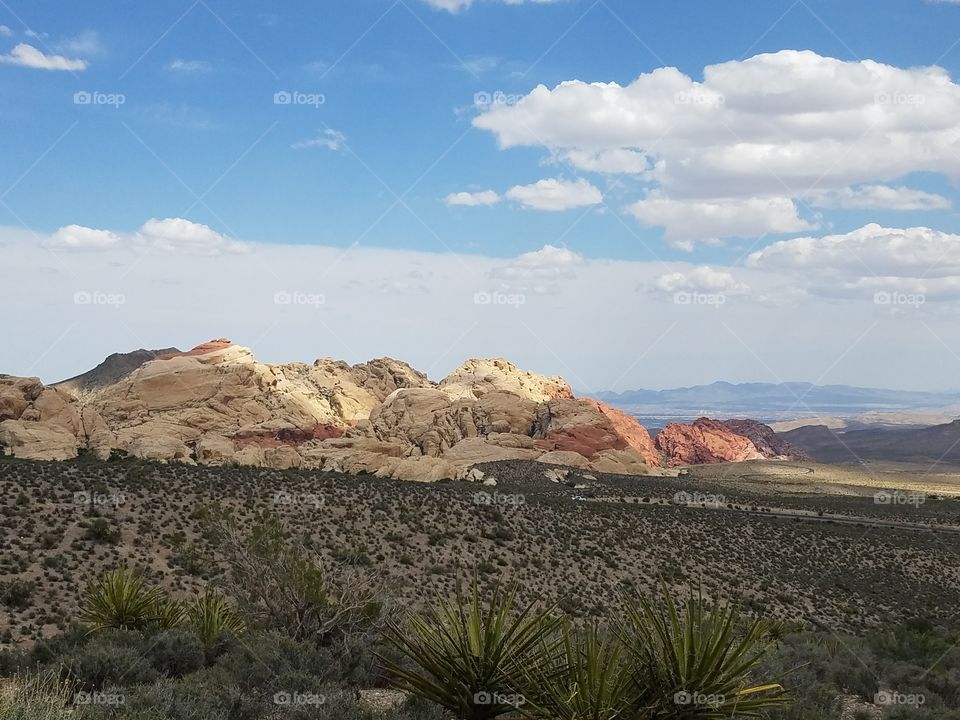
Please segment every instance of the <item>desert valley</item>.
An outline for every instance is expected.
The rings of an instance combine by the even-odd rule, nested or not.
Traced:
[[[767,674],[805,663],[834,663],[842,672],[795,670],[789,706],[767,711],[770,718],[882,717],[899,707],[884,698],[924,696],[908,710],[939,718],[954,703],[960,654],[950,646],[960,588],[960,468],[889,443],[890,459],[814,459],[825,450],[802,433],[827,432],[843,448],[844,435],[817,425],[780,433],[747,418],[670,423],[651,436],[635,417],[601,401],[576,397],[563,378],[541,376],[502,359],[468,360],[437,382],[399,360],[381,359],[353,366],[334,360],[273,365],[257,362],[251,351],[220,338],[183,352],[173,348],[113,354],[92,370],[47,386],[35,378],[0,376],[0,475],[4,546],[0,667],[60,657],[85,692],[122,694],[125,710],[158,702],[151,678],[164,672],[149,632],[142,647],[126,636],[71,639],[75,621],[89,613],[90,591],[118,568],[136,568],[145,581],[175,598],[190,598],[215,585],[252,607],[257,598],[238,598],[235,533],[262,533],[275,522],[288,542],[317,558],[331,578],[376,587],[401,608],[421,608],[429,593],[451,593],[473,577],[485,593],[506,580],[517,585],[518,601],[556,606],[578,622],[593,622],[621,606],[624,588],[697,592],[781,624],[777,651],[761,660]],[[427,707],[408,706],[385,685],[370,640],[327,642],[341,666],[304,668],[304,657],[271,657],[288,650],[256,646],[266,666],[292,665],[245,691],[229,682],[220,690],[255,709],[298,672],[297,688],[331,700],[304,717],[433,717]],[[250,650],[253,636],[238,636],[199,664],[217,668]],[[926,637],[910,663],[904,666],[899,647]],[[91,704],[93,717],[115,717],[119,706]],[[98,653],[130,658],[101,667]],[[865,654],[874,665],[851,671]],[[809,451],[784,439],[799,436]]]

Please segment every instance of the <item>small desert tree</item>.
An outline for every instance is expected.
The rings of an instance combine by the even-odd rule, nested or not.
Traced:
[[[252,621],[265,628],[276,630],[298,641],[312,638],[322,644],[329,644],[355,634],[376,631],[386,612],[385,590],[381,578],[376,574],[344,564],[329,562],[299,541],[287,535],[279,521],[270,514],[259,518],[247,532],[243,531],[232,521],[221,522],[218,533],[227,567],[230,594],[238,600],[241,609]]]

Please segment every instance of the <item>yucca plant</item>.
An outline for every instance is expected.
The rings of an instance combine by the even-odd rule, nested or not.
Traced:
[[[562,621],[549,609],[536,610],[534,603],[515,611],[517,588],[496,586],[487,602],[481,601],[476,577],[466,594],[459,585],[453,600],[439,597],[423,614],[412,614],[404,621],[387,623],[385,638],[412,667],[381,657],[389,678],[396,687],[444,707],[462,720],[486,720],[513,713],[531,715],[535,709],[523,695],[524,679],[541,676],[554,666],[561,639],[558,630]]]
[[[162,606],[165,599],[162,591],[158,588],[146,588],[141,576],[125,567],[121,567],[103,575],[88,586],[82,600],[80,616],[81,621],[91,625],[91,632],[109,629],[132,630],[143,630],[156,620],[158,611]]]
[[[184,623],[186,615],[184,606],[179,602],[161,595],[158,600],[153,610],[153,616],[151,621],[151,625],[161,630],[164,630],[181,627]]]
[[[756,681],[750,677],[775,645],[780,635],[780,624],[760,619],[746,622],[735,607],[716,604],[710,609],[701,593],[692,595],[680,610],[665,588],[663,610],[655,608],[648,598],[641,595],[629,595],[625,597],[626,621],[620,624],[619,634],[634,664],[637,701],[630,716],[639,720],[675,718],[714,718],[757,717],[762,710],[786,703],[788,699],[779,678]]]
[[[530,677],[528,687],[538,689],[537,704],[543,708],[542,716],[557,720],[612,720],[622,717],[635,703],[635,688],[633,668],[629,654],[616,634],[608,632],[596,624],[575,630],[566,622],[562,630],[562,651],[557,658],[556,665],[539,678]]]
[[[211,585],[207,585],[201,593],[188,602],[184,610],[185,619],[190,625],[200,640],[206,647],[210,647],[225,634],[239,635],[246,631],[245,623],[236,612],[225,596]]]

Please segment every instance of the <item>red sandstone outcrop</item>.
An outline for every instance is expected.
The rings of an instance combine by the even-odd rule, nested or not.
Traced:
[[[691,425],[670,423],[657,434],[656,447],[665,454],[668,465],[673,466],[765,459],[763,454],[757,449],[749,438],[736,433],[720,421],[704,418],[700,418]]]
[[[787,441],[778,436],[772,428],[762,423],[748,419],[735,419],[724,421],[724,425],[739,435],[749,438],[758,451],[767,459],[798,460],[811,460],[804,452]]]

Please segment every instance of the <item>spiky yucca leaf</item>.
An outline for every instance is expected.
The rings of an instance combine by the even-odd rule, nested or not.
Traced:
[[[552,664],[560,646],[559,626],[561,621],[552,612],[552,608],[538,611],[533,603],[515,612],[516,585],[509,588],[495,587],[487,604],[481,600],[476,578],[468,595],[458,586],[454,600],[439,597],[424,614],[411,614],[405,622],[389,622],[385,631],[385,639],[412,664],[410,668],[386,658],[381,658],[393,685],[446,708],[462,719],[485,720],[516,712],[528,714],[534,710],[523,696],[523,678],[541,675]]]
[[[539,678],[531,678],[530,686],[539,688],[538,702],[545,710],[544,716],[556,720],[613,720],[620,717],[636,702],[632,663],[620,639],[614,634],[606,633],[596,623],[583,629],[572,629],[569,623],[565,623],[562,630],[562,649],[555,668]]]
[[[81,621],[91,625],[91,632],[109,629],[132,630],[142,630],[156,619],[157,610],[165,600],[160,588],[149,588],[145,587],[141,576],[125,567],[121,567],[103,575],[89,584],[83,597],[80,615]]]
[[[245,624],[225,596],[211,585],[207,585],[201,593],[188,602],[184,610],[185,619],[191,626],[203,644],[209,647],[225,634],[239,635],[246,631]]]
[[[696,718],[711,719],[759,716],[759,711],[788,702],[779,678],[768,678],[757,684],[749,678],[761,661],[773,648],[779,635],[779,624],[757,619],[745,623],[736,607],[716,605],[709,609],[702,594],[691,596],[680,610],[664,587],[663,593],[664,609],[659,611],[647,598],[640,595],[627,595],[626,602],[627,619],[620,627],[621,638],[636,663],[636,680],[639,699],[636,718]]]

